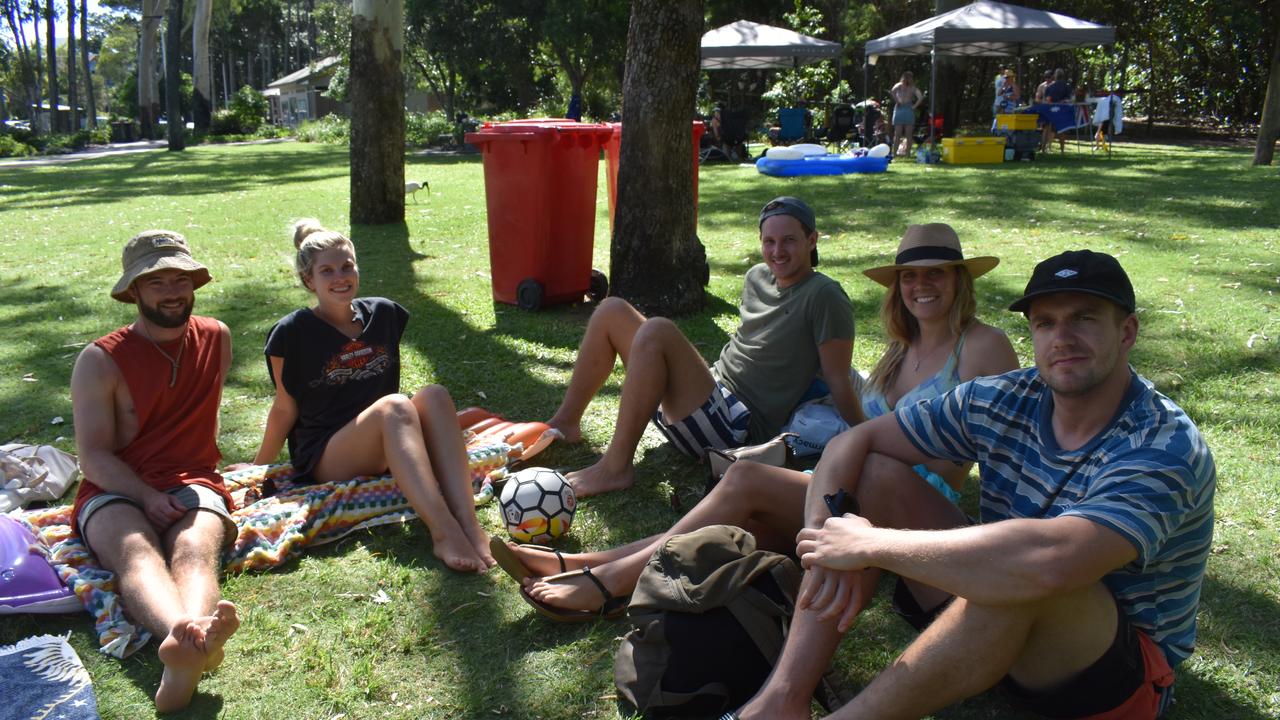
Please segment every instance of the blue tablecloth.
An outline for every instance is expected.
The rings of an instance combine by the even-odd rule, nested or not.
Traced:
[[[1058,104],[1046,103],[1038,103],[1030,106],[1023,111],[1039,115],[1042,121],[1053,126],[1055,132],[1060,133],[1083,125],[1087,125],[1087,121],[1082,117],[1077,106],[1069,103]]]

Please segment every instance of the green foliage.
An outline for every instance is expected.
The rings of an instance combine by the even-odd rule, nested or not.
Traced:
[[[335,70],[330,80],[329,86],[321,95],[328,97],[338,102],[344,102],[348,99],[349,69],[349,63],[342,61]]]
[[[36,153],[36,149],[29,145],[16,139],[8,134],[0,133],[0,157],[23,157],[32,155]]]
[[[795,107],[802,103],[833,102],[844,100],[850,95],[850,88],[844,80],[837,82],[835,62],[831,61],[823,61],[789,69],[779,70],[775,75],[773,82],[762,96],[768,111],[772,114],[781,108]],[[819,8],[807,6],[802,0],[795,0],[795,10],[784,16],[789,27],[803,34],[817,37],[827,34],[823,24],[823,17]]]
[[[350,121],[334,114],[329,114],[317,120],[310,120],[302,122],[297,129],[296,136],[299,141],[312,143],[343,144],[349,143],[350,129]]]
[[[441,110],[428,113],[407,112],[405,120],[405,145],[412,147],[423,147],[435,144],[437,138],[442,135],[452,135],[454,128],[454,124]]]

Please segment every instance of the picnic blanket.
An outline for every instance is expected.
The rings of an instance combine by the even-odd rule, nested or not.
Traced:
[[[70,720],[96,720],[99,716],[90,678],[80,659],[68,642],[68,636],[43,635],[25,639],[14,645],[0,648],[0,697],[5,705],[0,710],[4,717],[18,719],[33,719],[56,718]]]
[[[358,530],[383,524],[403,522],[417,517],[389,475],[356,477],[342,482],[309,484],[291,484],[294,473],[290,464],[251,467],[223,476],[237,508],[232,514],[238,529],[237,539],[223,559],[226,573],[275,568],[309,547],[333,542]],[[13,517],[27,525],[44,549],[53,568],[93,617],[102,653],[125,658],[150,640],[150,633],[126,620],[116,591],[114,574],[100,568],[82,540],[71,531],[71,505],[16,513]],[[510,456],[521,448],[497,442],[467,448],[473,486],[483,486],[485,481],[503,472]],[[276,491],[264,497],[264,489]]]

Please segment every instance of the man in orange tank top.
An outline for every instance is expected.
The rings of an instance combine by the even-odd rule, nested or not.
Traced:
[[[211,280],[208,270],[191,256],[186,240],[178,233],[153,229],[130,239],[122,255],[123,273],[111,297],[137,306],[137,320],[93,342],[80,354],[72,374],[71,387],[77,446],[84,477],[74,505],[74,525],[103,567],[115,573],[124,605],[131,618],[162,640],[158,652],[165,669],[155,699],[157,711],[166,712],[187,706],[203,672],[214,669],[223,660],[225,642],[240,626],[235,605],[220,598],[217,576],[221,551],[235,536],[228,496],[215,466],[221,458],[215,443],[222,385],[232,359],[228,328],[216,319],[192,316],[195,290]]]

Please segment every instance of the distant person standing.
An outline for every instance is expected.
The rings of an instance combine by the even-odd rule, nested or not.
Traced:
[[[891,93],[895,103],[892,119],[893,127],[893,139],[892,144],[896,154],[909,157],[915,120],[915,110],[923,100],[923,95],[914,83],[913,74],[908,71],[903,73],[899,82],[892,88]],[[905,146],[900,149],[900,142],[904,142]]]
[[[1045,97],[1045,90],[1053,83],[1054,77],[1054,71],[1050,69],[1046,69],[1044,73],[1044,79],[1037,87],[1035,91],[1034,98],[1034,103],[1041,103],[1046,102]]]
[[[1043,96],[1043,102],[1052,104],[1065,103],[1072,97],[1072,88],[1065,80],[1065,71],[1060,68],[1053,72],[1053,82],[1045,90]],[[1056,136],[1056,130],[1051,122],[1044,122],[1042,133],[1041,152],[1047,152]],[[1065,151],[1065,140],[1059,139],[1060,151]]]

